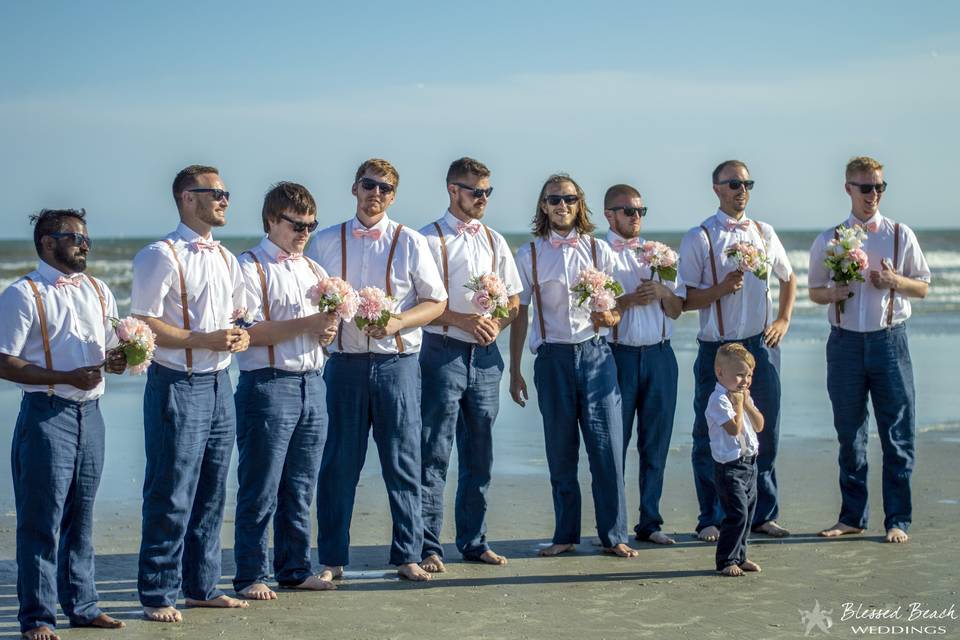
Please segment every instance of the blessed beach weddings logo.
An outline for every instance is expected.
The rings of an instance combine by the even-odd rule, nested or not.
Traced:
[[[856,636],[893,635],[947,635],[947,622],[954,622],[960,619],[954,604],[942,609],[931,608],[924,603],[917,602],[891,607],[878,607],[862,603],[846,602],[840,605],[840,622],[849,622],[849,632]],[[805,638],[819,634],[829,634],[834,624],[833,609],[823,609],[818,600],[812,610],[799,610]]]

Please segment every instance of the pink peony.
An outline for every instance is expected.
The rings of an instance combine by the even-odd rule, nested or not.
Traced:
[[[385,327],[391,316],[391,308],[392,299],[386,295],[384,291],[375,286],[361,288],[357,293],[359,300],[355,318],[358,327],[362,329],[369,324],[374,324]]]
[[[352,320],[356,314],[360,301],[356,292],[350,284],[338,277],[328,277],[321,280],[307,291],[306,295],[309,300],[323,312],[334,312],[342,320],[348,322]]]

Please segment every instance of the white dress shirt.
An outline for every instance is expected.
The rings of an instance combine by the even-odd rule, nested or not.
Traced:
[[[670,339],[672,335],[673,320],[667,317],[659,301],[655,301],[649,304],[633,306],[623,313],[616,332],[617,336],[616,343],[635,347],[652,345]],[[626,247],[618,251],[615,247],[629,241],[610,229],[607,234],[607,241],[613,250],[616,260],[614,278],[623,285],[625,293],[632,293],[644,282],[655,279],[680,298],[685,298],[685,288],[678,274],[676,281],[662,281],[659,276],[655,276],[649,266],[641,261],[642,252],[632,247]],[[646,241],[641,238],[636,238],[637,247],[641,246]]]
[[[104,303],[102,308],[97,292],[84,274],[73,276],[78,285],[56,286],[57,279],[68,276],[41,260],[36,270],[27,275],[36,284],[43,302],[53,369],[57,371],[70,371],[77,368],[99,365],[105,361],[105,350],[115,346],[119,343],[109,318],[118,316],[115,298],[103,280],[95,279],[100,288]],[[3,320],[0,324],[0,353],[19,358],[40,367],[47,368],[36,300],[30,284],[23,278],[11,284],[0,296],[0,306],[3,310]],[[94,389],[86,390],[63,384],[54,385],[54,394],[65,399],[80,402],[97,399],[104,393],[105,385],[103,379]],[[48,392],[48,385],[17,384],[25,392]]]
[[[496,274],[505,285],[509,295],[518,295],[523,288],[511,250],[502,235],[489,229],[495,245],[492,249],[483,225],[475,220],[465,224],[448,211],[435,223],[441,226],[445,241],[448,270],[448,309],[462,314],[476,314],[477,310],[467,298],[472,292],[464,286],[471,278],[492,272],[494,256],[496,258]],[[419,231],[426,239],[441,275],[443,278],[443,253],[436,227],[431,222]],[[477,344],[475,336],[454,326],[449,326],[447,335],[457,340]],[[423,327],[426,332],[443,335],[443,327],[435,325]]]
[[[844,311],[840,316],[840,327],[851,331],[862,332],[876,331],[887,326],[887,310],[890,294],[890,289],[879,289],[872,285],[869,279],[869,270],[881,271],[883,259],[893,262],[895,222],[877,213],[865,223],[861,222],[851,214],[842,225],[849,227],[859,223],[863,227],[876,225],[876,232],[868,232],[862,248],[868,256],[868,271],[864,274],[865,282],[851,282],[849,286],[854,295],[844,302]],[[894,268],[900,275],[930,283],[931,273],[914,232],[904,224],[899,225],[899,256]],[[819,235],[811,246],[808,279],[809,287],[814,288],[837,286],[831,279],[831,272],[824,264],[827,243],[835,237],[834,228],[830,228]],[[899,294],[894,296],[893,313],[893,326],[905,321],[911,316],[911,304],[909,298]],[[836,325],[836,309],[833,303],[828,306],[828,319],[832,325]]]
[[[725,254],[727,248],[739,242],[746,242],[762,247],[771,263],[767,281],[761,280],[749,272],[744,275],[743,286],[738,292],[722,296],[720,302],[725,335],[720,335],[715,302],[699,310],[700,328],[698,339],[703,341],[740,340],[762,333],[775,315],[768,281],[774,277],[786,281],[793,273],[785,249],[771,225],[759,222],[762,235],[754,221],[744,216],[734,229],[728,227],[735,220],[719,210],[703,222],[711,236],[716,263],[717,281],[713,280],[708,241],[699,225],[689,230],[681,241],[679,275],[687,288],[706,289],[722,282],[727,274],[737,270],[736,262]]]
[[[245,306],[245,289],[238,261],[230,252],[221,247],[210,249],[198,248],[197,241],[211,242],[212,238],[203,238],[181,222],[166,238],[173,241],[186,283],[190,330],[200,332],[209,332],[230,328],[232,311]],[[157,318],[174,327],[184,328],[177,260],[166,241],[155,241],[138,252],[133,261],[133,279],[131,295],[131,314]],[[193,373],[207,373],[224,369],[230,365],[231,355],[228,351],[215,351],[194,348],[192,352]],[[154,362],[178,371],[187,371],[185,348],[158,347],[155,351]]]
[[[327,273],[314,262],[315,274],[307,257],[285,258],[288,254],[266,237],[260,243],[249,251],[255,255],[263,270],[267,286],[267,298],[271,321],[283,321],[307,317],[320,311],[306,296],[307,291],[319,282],[318,278],[327,278]],[[324,362],[323,350],[316,335],[307,333],[274,345],[274,368],[294,372],[302,372],[322,369]],[[245,252],[238,257],[246,289],[246,308],[253,313],[255,323],[265,320],[262,284],[256,263],[249,253]],[[250,346],[247,350],[236,354],[240,371],[248,371],[270,367],[268,346]]]
[[[404,226],[400,233],[391,271],[391,283],[395,314],[403,312],[426,300],[441,302],[447,299],[442,278],[424,237],[411,228]],[[378,239],[354,237],[353,231],[368,231],[355,216],[346,222],[347,273],[344,279],[357,290],[367,286],[374,286],[386,291],[385,277],[390,248],[398,224],[384,215],[378,223],[369,229],[381,232]],[[388,336],[379,340],[370,339],[354,322],[342,324],[339,337],[327,348],[332,352],[339,352],[341,341],[344,353],[359,353],[394,354],[398,352],[395,336]],[[316,261],[332,276],[343,277],[341,259],[341,224],[336,224],[316,233],[305,253]],[[422,341],[421,327],[403,329],[400,333],[405,353],[417,353]]]
[[[714,460],[719,463],[725,463],[733,461],[742,456],[752,456],[758,453],[758,440],[748,413],[743,409],[742,416],[742,432],[737,436],[732,436],[724,429],[722,425],[735,419],[736,413],[732,402],[727,394],[727,390],[721,384],[717,383],[714,390],[709,399],[705,414],[707,420],[710,442],[711,454]]]
[[[575,230],[566,238],[551,230],[549,238],[536,238],[537,266],[540,294],[543,310],[533,304],[532,325],[528,341],[529,348],[534,354],[543,342],[565,344],[578,344],[597,336],[590,318],[590,312],[587,301],[581,308],[576,305],[576,298],[570,289],[577,283],[580,272],[586,268],[594,266],[591,251],[591,235],[578,235]],[[523,288],[519,298],[522,305],[529,305],[534,296],[531,253],[529,242],[522,245],[517,254],[516,261]],[[604,240],[596,239],[597,269],[613,275],[616,259],[612,250]],[[562,240],[577,237],[576,247],[564,244],[554,249],[550,240]],[[546,339],[541,335],[539,317],[542,312],[546,333]],[[605,336],[609,333],[609,329],[603,326],[598,334]]]

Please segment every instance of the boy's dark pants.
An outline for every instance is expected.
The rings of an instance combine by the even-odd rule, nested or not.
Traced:
[[[756,456],[745,456],[728,463],[715,463],[715,484],[724,514],[716,551],[716,569],[720,571],[732,564],[741,565],[746,559],[746,548],[757,503],[757,475]]]

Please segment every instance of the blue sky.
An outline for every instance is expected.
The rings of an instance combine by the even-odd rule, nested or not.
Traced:
[[[447,205],[443,179],[450,160],[471,154],[491,166],[496,191],[488,209],[488,223],[506,232],[527,229],[541,182],[552,171],[567,171],[582,184],[598,218],[604,189],[622,181],[640,187],[650,208],[646,229],[669,230],[691,227],[712,212],[716,204],[708,179],[713,166],[730,156],[746,160],[757,183],[749,214],[784,228],[822,228],[845,216],[849,206],[842,189],[844,163],[851,155],[871,154],[886,164],[889,189],[882,210],[917,227],[957,226],[953,162],[960,140],[960,4],[951,2],[895,3],[608,3],[590,7],[586,2],[386,3],[118,2],[0,2],[0,208],[5,220],[0,237],[27,237],[26,214],[43,207],[86,206],[93,234],[157,236],[176,222],[168,185],[179,168],[195,162],[216,164],[233,194],[227,234],[257,234],[262,195],[271,183],[285,178],[305,183],[317,198],[322,222],[332,224],[353,214],[350,184],[355,167],[366,157],[388,157],[400,170],[401,184],[392,216],[416,227],[438,216]]]

